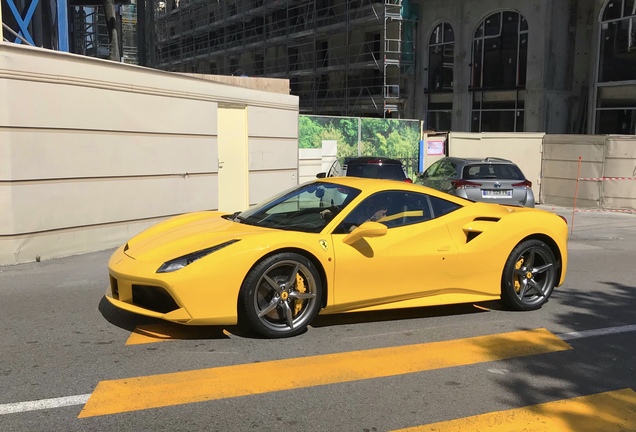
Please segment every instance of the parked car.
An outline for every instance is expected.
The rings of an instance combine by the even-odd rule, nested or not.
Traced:
[[[160,223],[135,236],[113,253],[108,265],[110,286],[105,298],[116,307],[142,315],[188,325],[233,325],[238,323],[265,337],[274,338],[293,336],[304,331],[319,313],[326,314],[486,301],[501,298],[511,309],[526,311],[540,308],[566,277],[568,228],[564,218],[544,210],[477,203],[421,186],[390,180],[338,177],[305,183],[285,191],[263,203],[233,214],[216,211],[205,211],[181,215]]]
[[[394,159],[383,157],[364,156],[360,157],[349,157],[336,159],[327,173],[323,172],[316,175],[317,178],[348,176],[367,178],[387,179],[411,182],[401,161]]]
[[[417,177],[417,183],[445,192],[475,201],[492,202],[510,205],[518,205],[528,207],[535,207],[535,201],[531,182],[527,180],[520,168],[510,160],[492,157],[488,157],[484,159],[468,158],[446,157],[434,163]]]

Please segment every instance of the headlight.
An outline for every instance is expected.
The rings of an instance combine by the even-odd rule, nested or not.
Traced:
[[[193,262],[210,254],[223,248],[239,241],[238,239],[234,239],[209,248],[204,249],[173,259],[162,264],[156,272],[159,273],[166,273],[175,271],[185,267]]]

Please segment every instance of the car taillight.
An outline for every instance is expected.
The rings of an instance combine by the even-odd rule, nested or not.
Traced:
[[[516,188],[520,188],[531,189],[533,183],[527,180],[525,180],[522,182],[512,184],[512,187]]]
[[[404,182],[409,183],[413,183],[411,179],[410,178],[406,178],[404,181]]]
[[[459,179],[461,180],[452,180],[451,183],[454,189],[462,189],[477,188],[481,186],[482,186],[482,184],[474,182],[463,180]]]

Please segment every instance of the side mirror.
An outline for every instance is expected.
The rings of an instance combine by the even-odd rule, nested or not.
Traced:
[[[327,174],[326,172],[322,172],[317,174],[316,173],[316,178],[326,178],[326,174]]]
[[[354,243],[363,238],[367,238],[380,237],[386,235],[387,231],[387,226],[381,223],[377,222],[365,222],[345,237],[343,239],[343,243],[350,245]]]

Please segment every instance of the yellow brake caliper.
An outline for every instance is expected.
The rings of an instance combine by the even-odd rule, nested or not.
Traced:
[[[515,274],[514,277],[514,288],[516,292],[519,292],[521,287],[519,280],[519,276]],[[524,258],[522,257],[516,262],[515,267],[515,269],[518,270],[520,269],[524,262]]]
[[[301,277],[300,273],[297,273],[296,278],[296,290],[301,293],[305,293],[306,292],[306,288],[304,283],[304,279]],[[296,299],[294,303],[294,316],[295,316],[301,311],[303,304],[303,300],[300,299]]]

